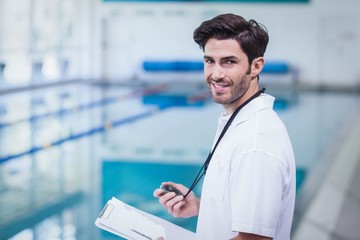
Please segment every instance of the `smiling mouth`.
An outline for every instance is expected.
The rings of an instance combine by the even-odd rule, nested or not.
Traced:
[[[221,92],[223,91],[231,85],[227,84],[220,84],[212,82],[211,85],[212,85],[214,90],[217,92]]]

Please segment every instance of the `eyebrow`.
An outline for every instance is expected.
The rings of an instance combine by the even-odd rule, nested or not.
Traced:
[[[221,58],[222,61],[231,60],[238,60],[238,57],[234,56],[229,56]]]
[[[228,56],[224,57],[220,59],[221,61],[232,60],[239,60],[239,58],[235,56]],[[203,58],[206,59],[213,60],[213,57],[206,55],[205,54]]]

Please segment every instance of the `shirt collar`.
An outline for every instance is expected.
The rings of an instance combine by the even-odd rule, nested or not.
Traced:
[[[273,106],[275,98],[272,96],[265,93],[262,93],[260,96],[254,99],[245,106],[242,108],[233,121],[232,124],[237,125],[247,120],[253,115],[258,112],[264,109],[273,108]],[[220,117],[221,120],[226,121],[230,118],[230,115],[225,115],[223,112]]]

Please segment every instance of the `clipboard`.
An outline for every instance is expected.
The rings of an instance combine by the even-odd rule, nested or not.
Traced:
[[[193,232],[178,226],[170,222],[140,210],[125,203],[114,197],[106,203],[95,222],[96,226],[102,229],[129,240],[195,240],[195,233]]]

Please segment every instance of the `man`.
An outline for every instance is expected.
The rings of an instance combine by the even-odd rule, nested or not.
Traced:
[[[180,190],[183,195],[177,195],[173,192],[166,192],[162,189],[154,190],[154,196],[159,198],[159,202],[175,217],[190,217],[198,215],[198,219],[196,235],[198,240],[249,239],[266,239],[289,240],[295,200],[295,164],[292,147],[285,127],[273,109],[274,98],[259,90],[259,75],[264,65],[264,55],[269,39],[265,28],[253,20],[247,21],[242,17],[232,14],[223,14],[202,23],[194,32],[194,40],[204,52],[204,73],[206,81],[214,101],[224,106],[224,111],[220,117],[212,153],[205,167],[206,173],[203,184],[201,198],[197,198],[191,190],[182,185],[169,182],[165,183]],[[226,126],[227,121],[231,122]]]

